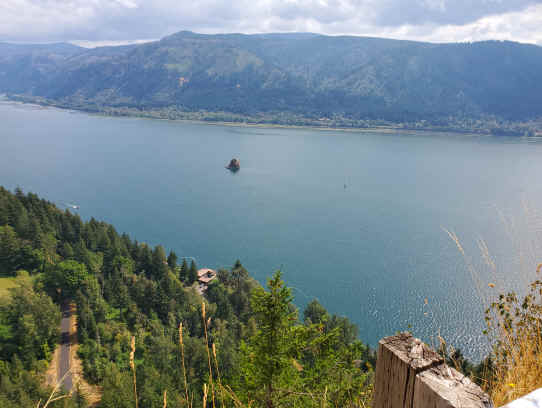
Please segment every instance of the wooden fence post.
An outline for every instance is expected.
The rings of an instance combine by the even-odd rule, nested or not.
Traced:
[[[488,396],[474,383],[454,369],[447,366],[439,355],[425,344],[408,333],[403,333],[385,338],[379,341],[375,382],[374,408],[492,408],[493,406]]]

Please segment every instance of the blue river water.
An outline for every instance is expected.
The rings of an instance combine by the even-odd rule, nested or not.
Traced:
[[[174,249],[180,257],[194,257],[200,267],[229,267],[238,257],[253,276],[263,283],[276,269],[281,269],[300,309],[316,297],[330,312],[347,316],[359,326],[361,339],[374,346],[381,337],[407,329],[432,344],[438,335],[474,359],[487,351],[482,312],[496,291],[523,288],[534,275],[542,243],[542,216],[536,205],[542,203],[542,144],[538,139],[407,132],[363,132],[226,126],[128,118],[114,118],[0,102],[0,184],[10,189],[20,186],[60,205],[77,204],[84,220],[93,217],[113,223],[119,232],[126,232],[138,240]],[[223,168],[233,156],[241,160],[241,170],[234,174]],[[445,230],[458,234],[464,256]]]

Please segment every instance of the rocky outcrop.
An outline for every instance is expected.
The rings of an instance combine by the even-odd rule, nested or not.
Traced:
[[[230,162],[226,168],[233,172],[235,172],[239,170],[240,168],[240,163],[239,159],[235,158],[232,158]]]

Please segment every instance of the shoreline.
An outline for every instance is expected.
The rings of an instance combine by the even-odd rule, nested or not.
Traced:
[[[0,95],[0,103],[32,106],[44,109],[57,109],[61,111],[77,113],[83,113],[88,115],[105,117],[110,118],[127,118],[164,121],[205,125],[247,128],[274,129],[309,130],[326,131],[332,131],[356,133],[379,133],[383,134],[404,133],[415,135],[426,135],[430,133],[441,135],[458,136],[499,136],[520,138],[527,137],[542,137],[542,133],[538,133],[532,136],[518,135],[495,135],[488,131],[481,131],[452,129],[415,128],[387,126],[355,127],[322,126],[312,125],[295,125],[283,124],[242,122],[183,118],[169,118],[157,117],[147,114],[130,113],[120,114],[109,113],[104,111],[95,111],[87,109],[80,109],[73,107],[66,107],[55,104],[37,101],[25,101],[10,97],[6,95]]]

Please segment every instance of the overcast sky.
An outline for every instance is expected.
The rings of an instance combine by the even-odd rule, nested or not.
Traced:
[[[278,32],[313,32],[336,35],[340,34],[361,35],[440,42],[498,39],[542,44],[542,0],[189,0],[0,0],[0,41],[34,42],[73,41],[88,46],[129,41],[157,39],[177,31],[188,30],[204,33],[242,32],[247,33]]]

